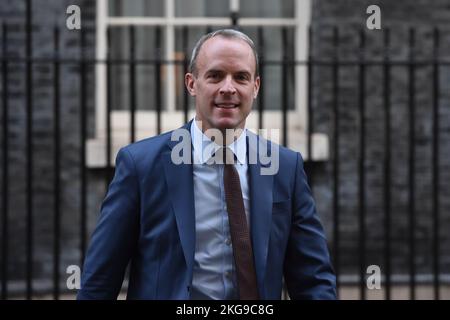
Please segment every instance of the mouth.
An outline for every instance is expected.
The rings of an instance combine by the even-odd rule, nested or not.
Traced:
[[[233,109],[239,107],[239,104],[231,103],[216,103],[215,102],[214,107],[224,109]]]

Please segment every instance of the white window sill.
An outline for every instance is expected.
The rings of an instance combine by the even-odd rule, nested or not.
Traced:
[[[329,144],[328,135],[321,133],[313,133],[311,138],[312,142],[312,160],[307,153],[307,134],[304,129],[298,125],[300,116],[298,112],[289,111],[288,116],[288,147],[301,153],[305,161],[307,160],[318,161],[325,161],[329,159]],[[111,166],[114,166],[115,158],[120,148],[130,143],[129,112],[123,111],[121,112],[113,112],[111,124]],[[98,130],[96,138],[87,140],[86,149],[86,163],[88,168],[102,168],[106,167],[106,138],[104,130]],[[136,112],[136,141],[156,135],[156,114],[153,112]],[[184,116],[182,112],[163,112],[161,115],[161,130],[164,132],[178,128],[182,125]],[[268,130],[281,128],[282,120],[282,114],[278,111],[265,111],[263,116],[264,128]],[[253,110],[247,120],[246,127],[253,132],[258,133],[257,127],[258,119],[258,112]],[[269,136],[270,139],[281,144],[282,134],[281,130],[279,130],[278,142],[275,136]],[[191,113],[189,119],[193,119],[194,113]]]

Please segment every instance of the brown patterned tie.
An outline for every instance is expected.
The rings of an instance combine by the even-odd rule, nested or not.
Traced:
[[[257,282],[253,256],[252,246],[247,222],[239,177],[239,175],[234,165],[234,153],[228,148],[223,148],[225,161],[224,170],[224,181],[225,195],[228,214],[233,251],[236,266],[240,300],[255,300],[259,298],[258,293]]]

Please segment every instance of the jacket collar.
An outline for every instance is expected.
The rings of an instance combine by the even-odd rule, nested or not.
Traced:
[[[180,141],[172,141],[171,138],[168,142],[169,150],[162,154],[164,167],[164,172],[171,202],[174,211],[179,234],[191,282],[193,273],[195,246],[195,214],[193,180],[193,166],[190,164],[175,164],[171,159],[171,153],[175,145]],[[266,167],[266,165],[261,165],[259,155],[255,164],[249,163],[248,167],[250,194],[251,236],[260,297],[264,298],[264,282],[267,263],[270,233],[272,222],[273,175],[261,175],[261,167]],[[261,145],[268,142],[248,130],[246,137],[247,158],[252,151],[256,155],[261,149]],[[192,120],[179,129],[189,130]],[[192,150],[192,144],[190,140],[189,142]],[[191,162],[192,164],[192,154],[190,154]]]

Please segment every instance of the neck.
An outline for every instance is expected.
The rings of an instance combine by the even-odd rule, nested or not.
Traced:
[[[228,128],[224,129],[214,128],[205,128],[202,125],[202,121],[197,119],[195,116],[195,119],[197,126],[210,140],[214,141],[218,144],[225,146],[229,145],[238,139],[241,135],[245,129],[243,128]],[[218,136],[220,131],[220,136]]]

